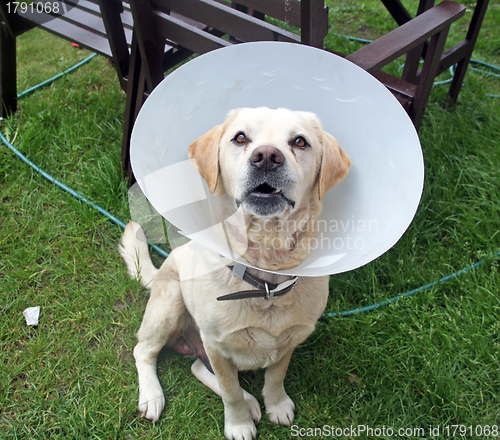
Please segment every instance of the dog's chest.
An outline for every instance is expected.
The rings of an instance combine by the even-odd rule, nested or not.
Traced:
[[[236,313],[231,316],[226,316],[224,324],[211,333],[209,337],[212,344],[216,345],[219,350],[232,359],[240,370],[264,368],[277,362],[286,353],[305,340],[314,329],[315,319],[303,320],[291,319],[290,313],[285,313],[278,307],[272,306],[263,311],[248,310],[243,314]]]
[[[253,369],[258,368],[264,368],[277,362],[286,352],[295,347],[306,339],[312,331],[314,327],[302,326],[295,326],[286,329],[279,334],[272,334],[269,330],[257,327],[251,326],[239,329],[236,329],[232,332],[223,334],[221,338],[218,342],[221,351],[225,352],[233,359],[239,370]]]

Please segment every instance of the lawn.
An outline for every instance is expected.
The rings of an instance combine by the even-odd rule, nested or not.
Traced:
[[[400,428],[404,438],[500,438],[500,285],[499,280],[500,212],[500,78],[483,71],[469,70],[456,106],[444,109],[447,85],[435,85],[420,133],[426,168],[424,193],[416,217],[402,239],[388,253],[358,270],[332,277],[328,313],[363,307],[420,287],[483,260],[479,267],[439,285],[379,309],[342,318],[324,317],[313,334],[293,355],[285,387],[297,406],[295,429],[273,425],[264,417],[258,426],[260,439],[287,439],[299,436],[326,438],[343,430],[340,438],[355,438],[349,428],[363,425],[368,431],[359,438],[393,438]],[[3,144],[0,156],[0,439],[223,439],[223,402],[189,373],[191,361],[168,351],[161,352],[158,371],[168,403],[162,419],[155,425],[140,418],[136,409],[137,379],[132,351],[149,293],[129,279],[116,248],[122,230],[93,209],[58,189],[15,157]],[[106,60],[98,56],[72,74],[22,99],[17,114],[0,122],[4,135],[34,163],[126,222],[128,218],[127,186],[119,163],[125,96],[118,86],[115,72]],[[30,31],[18,39],[19,93],[64,70],[91,54],[39,30]],[[394,27],[377,0],[331,2],[330,7],[331,32],[325,41],[329,47],[348,53],[361,45],[345,37],[373,38]],[[500,0],[491,1],[473,58],[500,67]],[[260,399],[263,371],[241,374],[243,387]],[[27,327],[22,312],[30,306],[41,306],[39,326]],[[451,30],[450,42],[462,40],[471,12]],[[321,428],[322,435],[316,435],[307,428]],[[415,0],[403,2],[414,8]]]

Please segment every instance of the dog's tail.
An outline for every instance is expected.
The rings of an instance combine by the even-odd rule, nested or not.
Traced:
[[[141,284],[150,289],[154,279],[158,271],[154,266],[151,260],[145,235],[140,225],[133,222],[129,222],[126,227],[123,234],[119,251],[127,266],[128,271],[131,277],[141,282]]]

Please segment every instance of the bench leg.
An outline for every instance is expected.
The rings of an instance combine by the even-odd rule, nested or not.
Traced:
[[[112,60],[120,82],[122,89],[126,91],[126,78],[128,73],[129,63],[129,52],[123,25],[120,16],[123,11],[123,5],[121,0],[100,0],[99,5],[112,53]]]
[[[323,17],[324,17],[323,11],[324,5],[324,0],[301,0],[301,43],[304,44],[319,48],[323,48],[323,42],[325,33],[323,28],[325,25]]]
[[[132,44],[127,85],[127,94],[122,143],[122,152],[121,156],[122,166],[126,174],[129,187],[135,182],[130,162],[130,142],[133,126],[138,113],[143,103],[145,88],[145,79],[142,67],[142,61],[137,43],[136,37],[134,34]]]
[[[17,110],[16,57],[16,39],[1,32],[0,33],[0,98],[1,104],[0,113],[0,117],[4,118],[7,117]]]

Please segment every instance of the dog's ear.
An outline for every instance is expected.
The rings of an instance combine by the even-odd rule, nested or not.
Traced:
[[[208,185],[210,192],[213,194],[217,186],[219,171],[219,147],[220,141],[223,131],[223,125],[218,125],[191,143],[188,150],[189,154],[189,157],[196,167],[201,176],[204,178]]]
[[[348,155],[340,146],[335,138],[327,132],[323,132],[323,152],[318,185],[319,199],[322,200],[326,192],[345,178],[351,165],[351,161]]]

